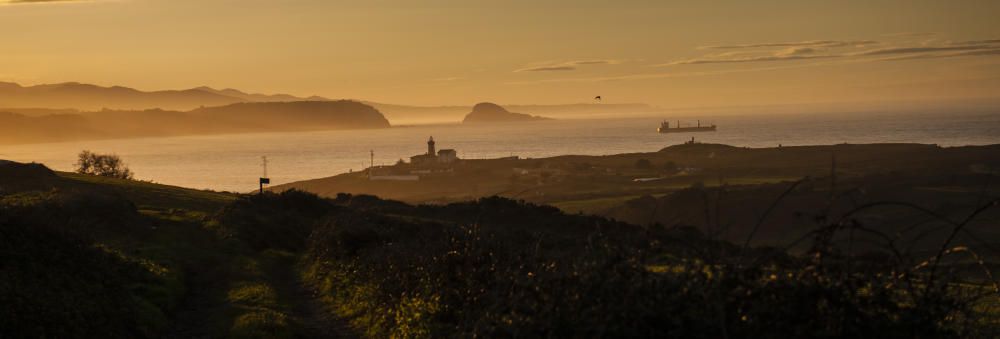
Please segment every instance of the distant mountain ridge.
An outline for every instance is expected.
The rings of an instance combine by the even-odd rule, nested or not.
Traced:
[[[330,101],[331,99],[319,96],[300,97],[288,94],[270,94],[248,93],[232,88],[228,88],[220,90],[205,86],[204,86],[194,88],[194,89],[242,99],[249,102],[272,102],[295,101]]]
[[[7,108],[70,108],[82,110],[119,109],[131,110],[155,108],[170,110],[188,110],[204,106],[219,106],[243,102],[325,101],[331,100],[317,96],[301,97],[285,94],[253,94],[230,88],[220,90],[205,86],[181,90],[144,91],[122,86],[113,86],[109,87],[73,82],[27,86],[9,82],[0,82],[0,107]]]
[[[49,112],[50,114],[31,116],[0,110],[0,144],[34,143],[119,138],[266,132],[386,128],[390,127],[389,121],[377,110],[369,105],[354,101],[340,100],[336,101],[245,102],[213,107],[204,107],[189,111],[177,111],[157,109],[137,110],[104,110],[93,112],[78,112],[70,110],[26,110],[30,112]]]
[[[0,111],[16,113],[28,116],[40,116],[50,114],[72,114],[90,111],[113,110],[135,110],[158,109],[180,111],[187,111],[203,107],[221,106],[238,103],[261,102],[329,101],[335,100],[317,95],[305,97],[286,94],[272,94],[250,93],[232,88],[218,89],[206,86],[177,90],[144,91],[122,86],[103,86],[74,82],[25,86],[11,82],[0,82]],[[555,118],[601,118],[659,114],[662,110],[656,107],[640,103],[578,103],[573,104],[524,105],[508,104],[503,105],[513,111]],[[465,115],[472,109],[471,105],[420,106],[361,101],[375,108],[396,124],[451,123],[462,121]]]

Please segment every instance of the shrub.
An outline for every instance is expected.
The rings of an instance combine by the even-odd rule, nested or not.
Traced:
[[[694,228],[652,226],[644,228],[602,218],[563,214],[556,209],[495,197],[441,206],[412,206],[367,196],[340,195],[336,200],[324,200],[299,191],[246,198],[233,205],[217,219],[223,224],[236,226],[236,234],[259,248],[301,249],[305,279],[319,290],[319,295],[368,337],[679,337],[689,338],[752,337],[991,337],[996,328],[981,325],[991,316],[974,307],[984,295],[997,295],[975,284],[957,284],[954,275],[928,273],[934,266],[915,265],[913,260],[886,260],[885,255],[848,255],[835,243],[833,234],[844,230],[863,231],[864,227],[853,221],[828,225],[817,230],[809,251],[802,256],[792,256],[777,248],[746,248],[707,237]],[[257,323],[248,317],[240,323]]]
[[[672,161],[668,161],[664,164],[663,168],[664,172],[668,174],[675,174],[680,171],[679,170],[679,166],[674,162]]]
[[[640,169],[648,169],[652,168],[652,163],[647,159],[642,158],[644,159],[638,159],[635,163],[635,168]]]
[[[911,270],[911,263],[896,265],[879,258],[846,257],[838,253],[829,237],[817,236],[812,250],[803,257],[791,257],[774,248],[743,250],[732,244],[710,240],[693,229],[638,228],[598,218],[570,216],[506,199],[492,198],[445,206],[419,206],[408,212],[396,209],[391,217],[374,210],[337,212],[312,232],[306,248],[307,277],[370,337],[686,337],[697,338],[746,337],[934,337],[989,336],[964,322],[988,316],[974,310],[967,294],[982,293],[977,288],[929,282],[925,273]]]
[[[166,327],[169,320],[166,315],[173,298],[164,299],[161,291],[168,287],[167,277],[159,276],[155,269],[125,257],[118,253],[94,246],[87,241],[54,225],[46,225],[5,216],[0,219],[0,274],[0,337],[23,338],[68,338],[75,337],[142,338],[158,337]]]
[[[77,163],[75,164],[77,173],[95,175],[123,179],[133,179],[133,173],[121,159],[120,157],[114,154],[99,154],[84,150],[79,153]]]
[[[277,194],[268,192],[244,196],[224,208],[213,217],[208,226],[225,238],[236,238],[242,240],[255,250],[263,250],[269,248],[296,251],[301,249],[315,222],[336,207],[328,201],[313,194],[295,190],[289,190]]]

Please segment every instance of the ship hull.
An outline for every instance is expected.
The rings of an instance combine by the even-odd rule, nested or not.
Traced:
[[[716,131],[716,126],[704,126],[700,127],[691,127],[669,128],[658,128],[658,133],[672,133],[695,132],[712,132]]]

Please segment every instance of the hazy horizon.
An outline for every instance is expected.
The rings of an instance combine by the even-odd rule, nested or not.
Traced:
[[[0,1],[0,29],[19,33],[0,36],[6,66],[0,69],[0,80],[26,84],[76,82],[154,90],[181,89],[198,87],[235,88],[251,93],[286,93],[306,97],[314,95],[414,106],[454,106],[486,101],[507,104],[546,104],[589,103],[599,94],[605,103],[645,103],[667,109],[774,105],[833,106],[839,105],[874,106],[888,102],[954,104],[967,100],[993,100],[1000,89],[1000,26],[995,19],[1000,3],[985,1],[948,2],[918,1],[855,2],[822,4],[781,1],[765,5],[734,2],[705,4],[581,1],[478,3],[435,0],[417,5],[399,1],[240,1],[183,2],[156,0],[79,1]]]
[[[1000,96],[984,96],[972,98],[933,99],[921,98],[898,100],[840,101],[805,103],[726,104],[690,106],[665,107],[640,101],[608,103],[592,98],[575,102],[538,103],[534,102],[495,102],[503,106],[518,107],[549,107],[592,106],[645,105],[654,110],[633,116],[678,112],[685,112],[736,115],[767,113],[828,113],[838,111],[846,113],[874,111],[896,112],[917,111],[923,113],[935,109],[945,111],[949,109],[970,110],[1000,108]],[[70,85],[96,86],[106,90],[123,89],[133,90],[144,94],[177,93],[198,90],[214,94],[231,95],[232,102],[276,102],[349,100],[384,107],[411,109],[468,109],[478,103],[490,101],[472,99],[468,102],[444,104],[413,104],[405,102],[381,102],[358,98],[340,98],[282,92],[264,93],[245,91],[238,88],[201,86],[185,88],[165,88],[159,89],[137,88],[122,84],[99,84],[68,81],[64,82],[32,84],[28,83],[6,82],[26,89]],[[7,101],[0,101],[0,109],[17,110],[34,109],[85,113],[106,110],[166,110],[187,111],[207,106],[221,106],[225,104],[186,103],[178,107],[153,103],[122,105],[116,102],[99,102],[103,99],[96,96],[92,100],[99,103],[80,105],[49,101],[41,103],[11,104]],[[452,120],[431,120],[426,123],[440,123]],[[242,92],[236,96],[225,91]]]

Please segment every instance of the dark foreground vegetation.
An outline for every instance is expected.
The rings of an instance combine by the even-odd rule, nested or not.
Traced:
[[[806,248],[792,255],[776,247],[754,247],[720,240],[692,226],[656,224],[638,226],[601,217],[565,214],[554,208],[494,197],[442,205],[410,205],[363,195],[340,195],[329,200],[295,190],[274,194],[233,196],[109,178],[52,172],[40,165],[0,164],[0,337],[321,337],[358,335],[368,337],[900,337],[995,337],[1000,331],[999,301],[991,264],[953,236],[998,204],[989,199],[950,226],[934,251],[909,251],[888,234],[847,213],[826,218],[800,241]]]
[[[847,256],[831,241],[836,232],[867,231],[861,224],[831,224],[815,233],[809,253],[795,258],[773,249],[752,249],[710,240],[692,228],[639,227],[594,217],[568,216],[551,207],[527,205],[498,197],[444,206],[409,206],[364,196],[343,195],[334,200],[320,223],[314,224],[305,244],[277,236],[290,234],[283,227],[254,237],[277,240],[273,246],[303,250],[304,274],[338,310],[371,337],[454,336],[458,337],[535,336],[576,337],[773,337],[792,335],[800,337],[937,337],[986,335],[995,329],[996,314],[986,314],[980,305],[988,295],[995,304],[996,286],[983,280],[959,280],[955,267],[945,267],[935,258],[928,263],[913,262],[911,258]],[[246,198],[223,214],[269,210],[265,208],[309,199],[304,193],[291,191],[280,195]],[[274,223],[258,223],[239,227],[257,232]],[[962,250],[949,247],[941,258]]]

